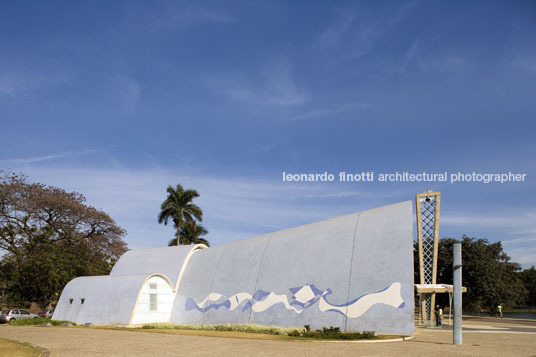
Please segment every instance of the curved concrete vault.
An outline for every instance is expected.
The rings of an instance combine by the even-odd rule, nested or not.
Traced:
[[[301,327],[307,324],[314,328],[338,326],[347,331],[375,331],[379,333],[413,334],[413,222],[411,200],[209,248],[201,245],[129,250],[117,262],[109,276],[87,277],[76,278],[66,286],[60,298],[53,318],[81,323],[135,325],[150,322],[166,322],[187,324],[252,323],[264,325],[293,326]]]

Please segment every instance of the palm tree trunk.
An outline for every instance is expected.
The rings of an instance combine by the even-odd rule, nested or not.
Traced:
[[[177,234],[176,232],[177,241],[176,244],[177,246],[180,245],[180,230],[182,226],[182,220],[180,216],[175,223],[176,227]]]

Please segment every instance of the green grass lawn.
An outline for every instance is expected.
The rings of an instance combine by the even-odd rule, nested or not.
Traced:
[[[23,357],[40,356],[42,351],[30,345],[18,342],[0,338],[0,356],[19,357]]]

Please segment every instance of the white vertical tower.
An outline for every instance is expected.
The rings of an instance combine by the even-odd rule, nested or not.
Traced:
[[[419,253],[420,284],[436,284],[439,223],[440,205],[440,192],[435,192],[427,191],[416,195],[416,212],[418,239]],[[426,294],[424,299],[421,298],[421,316],[429,323],[433,318],[432,314],[435,304],[435,293]]]

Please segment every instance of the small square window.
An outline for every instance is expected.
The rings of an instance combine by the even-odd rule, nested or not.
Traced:
[[[85,302],[85,298],[81,298],[80,300],[80,304],[84,304]]]
[[[150,290],[157,290],[157,283],[155,282],[151,282],[150,285]]]
[[[69,299],[69,304],[72,304],[74,299],[70,298],[72,299]]]
[[[150,311],[157,311],[157,294],[150,294]]]

